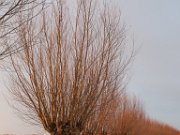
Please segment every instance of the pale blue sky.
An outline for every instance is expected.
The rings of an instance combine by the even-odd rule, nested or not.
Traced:
[[[150,117],[156,119],[160,121],[165,122],[180,130],[180,85],[180,42],[180,0],[114,0],[119,4],[121,8],[123,17],[126,22],[130,35],[134,34],[136,47],[141,46],[141,48],[138,53],[135,60],[131,70],[130,71],[131,76],[131,80],[128,86],[129,91],[134,94],[138,96],[143,103],[146,111]],[[27,134],[32,133],[38,131],[34,128],[30,128],[19,120],[14,117],[17,115],[13,115],[13,111],[7,105],[3,96],[0,94],[0,134],[5,133]],[[4,82],[2,76],[0,81],[1,85],[2,83],[0,91],[6,91],[6,88],[3,86]],[[5,75],[1,72],[1,76]]]
[[[135,44],[136,46],[140,45],[141,47],[136,57],[133,67],[131,71],[132,75],[131,80],[129,86],[129,91],[135,93],[143,102],[145,109],[149,116],[153,118],[169,124],[176,128],[180,129],[180,70],[180,18],[180,0],[120,0],[121,5],[122,13],[127,23],[130,28],[130,33],[133,32],[135,39]]]

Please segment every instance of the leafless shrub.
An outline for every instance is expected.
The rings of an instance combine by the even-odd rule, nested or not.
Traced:
[[[18,14],[27,12],[29,10],[33,10],[31,9],[36,8],[41,5],[41,8],[44,2],[44,0],[0,0],[0,60],[1,60],[18,51],[20,48],[17,47],[15,43],[16,41],[16,37],[14,36],[14,32],[18,29],[21,24],[16,22],[15,16]],[[23,17],[21,21],[22,23],[24,22],[29,20],[23,20]]]
[[[144,122],[146,118],[145,116],[145,112],[144,112],[142,107],[136,98],[132,98],[132,99],[127,95],[126,94],[121,97],[118,98],[116,102],[116,105],[113,111],[114,112],[112,116],[109,118],[109,122],[107,123],[106,123],[109,130],[108,132],[111,134],[116,135],[138,135],[142,134],[143,130]]]
[[[126,45],[125,38],[125,27],[122,23],[120,16],[115,12],[114,12],[105,4],[92,0],[77,0],[73,10],[74,14],[69,15],[70,11],[67,7],[65,1],[59,0],[53,6],[53,12],[49,9],[43,12],[42,17],[38,19],[32,19],[20,27],[21,29],[18,33],[19,45],[23,47],[22,51],[12,58],[12,64],[16,74],[15,75],[13,81],[13,87],[11,87],[10,91],[16,102],[16,108],[24,119],[33,124],[40,124],[48,132],[53,135],[58,134],[62,135],[81,134],[92,134],[105,133],[105,126],[109,116],[112,112],[111,108],[114,102],[114,99],[122,93],[125,87],[123,82],[126,74],[126,70],[131,58],[127,58],[125,54],[125,49]]]

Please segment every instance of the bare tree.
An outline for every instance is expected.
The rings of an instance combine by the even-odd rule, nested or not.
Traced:
[[[115,12],[105,4],[92,0],[77,0],[71,11],[71,8],[64,2],[66,1],[59,0],[52,6],[52,10],[48,9],[43,13],[41,18],[32,19],[20,27],[21,29],[18,33],[19,41],[19,45],[23,47],[22,51],[12,58],[12,64],[16,74],[13,79],[13,87],[11,87],[10,91],[16,102],[16,109],[27,122],[40,125],[48,132],[52,135],[67,135],[92,134],[105,133],[105,128],[107,120],[107,116],[112,112],[109,108],[112,104],[113,99],[118,95],[121,94],[125,87],[123,81],[126,74],[126,69],[130,61],[130,58],[127,59],[125,52],[126,41],[125,40],[125,27],[122,22],[119,14]]]
[[[146,120],[145,113],[142,107],[136,98],[132,99],[125,93],[126,94],[121,97],[117,98],[117,105],[114,109],[113,117],[112,115],[110,119],[110,120],[107,124],[109,128],[109,133],[115,135],[138,135],[142,134],[145,121]]]
[[[16,48],[15,44],[12,42],[15,42],[14,38],[16,37],[10,36],[17,28],[18,28],[20,24],[17,24],[15,18],[16,15],[21,12],[26,12],[27,10],[31,10],[31,9],[36,7],[40,4],[43,5],[41,4],[45,1],[35,0],[1,0],[0,3],[0,60],[1,60],[10,55],[10,54],[15,52],[18,51],[19,48]],[[11,42],[8,41],[11,40]]]

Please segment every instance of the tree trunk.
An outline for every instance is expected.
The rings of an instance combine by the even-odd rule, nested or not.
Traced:
[[[64,135],[57,132],[53,132],[49,134],[52,135]]]
[[[52,133],[49,134],[52,135],[81,135],[83,133],[79,132],[66,132],[60,133],[56,132],[52,132]]]

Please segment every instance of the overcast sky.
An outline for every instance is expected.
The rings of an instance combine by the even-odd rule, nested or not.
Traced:
[[[147,113],[150,117],[166,123],[180,130],[180,70],[180,12],[180,0],[116,0],[121,8],[122,14],[126,22],[130,35],[133,33],[135,38],[135,47],[141,46],[139,51],[134,62],[131,71],[130,69],[131,79],[128,88],[129,92],[134,93],[143,103],[145,109]],[[17,116],[13,114],[12,109],[8,107],[7,103],[5,101],[4,96],[0,93],[0,134],[5,133],[13,133],[20,134],[25,133],[29,134],[38,131],[34,128],[30,128],[19,120],[15,118]],[[4,82],[4,73],[1,73],[0,84],[1,82],[1,87],[0,91],[6,91],[6,88],[3,86]]]
[[[134,34],[136,46],[141,46],[141,48],[136,56],[134,64],[131,71],[132,75],[131,80],[129,84],[129,91],[135,93],[140,99],[143,103],[146,111],[150,117],[169,124],[174,127],[180,129],[180,64],[180,0],[121,0],[121,7],[122,13],[130,29]]]

